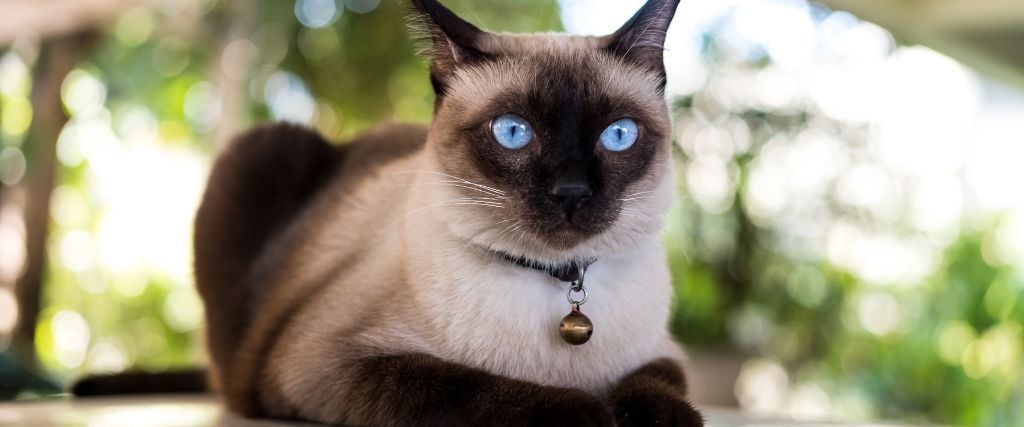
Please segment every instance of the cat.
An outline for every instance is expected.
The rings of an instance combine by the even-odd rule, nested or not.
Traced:
[[[247,416],[281,417],[350,425],[703,425],[701,414],[687,401],[681,349],[667,330],[671,283],[659,232],[672,197],[671,124],[664,93],[663,43],[679,0],[650,0],[615,33],[602,37],[549,34],[497,34],[480,30],[434,0],[413,0],[410,11],[426,42],[436,106],[430,125],[386,124],[337,146],[306,128],[287,124],[262,125],[232,140],[215,162],[195,222],[195,276],[205,307],[212,380],[231,410]],[[593,336],[583,345],[572,345],[559,337],[559,320],[572,310],[593,319]],[[586,290],[585,304],[571,307],[566,295],[578,303]]]

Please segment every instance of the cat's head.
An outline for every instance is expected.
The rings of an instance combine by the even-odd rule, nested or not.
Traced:
[[[442,172],[460,185],[449,186],[451,200],[463,202],[465,215],[454,226],[456,231],[476,244],[517,255],[556,259],[568,256],[594,256],[656,233],[668,208],[671,190],[670,119],[664,96],[665,74],[662,52],[666,32],[679,0],[650,0],[615,33],[600,37],[575,36],[556,34],[497,34],[483,31],[465,21],[434,0],[413,0],[417,19],[429,42],[431,81],[436,94],[435,112],[427,147],[436,156]]]

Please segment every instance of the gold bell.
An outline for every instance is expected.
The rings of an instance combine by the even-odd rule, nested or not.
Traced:
[[[578,305],[574,304],[570,313],[560,321],[559,329],[562,339],[566,342],[572,345],[581,345],[587,342],[593,333],[593,325],[590,319],[579,311]]]

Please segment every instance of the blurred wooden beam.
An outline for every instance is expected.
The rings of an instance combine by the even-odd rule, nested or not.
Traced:
[[[34,68],[31,102],[35,113],[29,131],[26,147],[28,163],[27,172],[23,182],[26,198],[24,207],[26,256],[26,264],[23,275],[17,280],[14,289],[19,309],[18,321],[12,334],[13,348],[24,366],[35,367],[35,329],[41,307],[41,292],[46,270],[47,255],[46,246],[50,216],[50,198],[56,182],[57,168],[56,146],[58,137],[68,119],[61,102],[61,86],[66,76],[89,51],[97,37],[95,32],[88,31],[49,38],[42,43],[38,61]]]
[[[883,26],[895,29],[912,29],[916,31],[944,31],[952,29],[986,29],[1018,27],[1024,23],[1024,2],[1017,0],[920,0],[906,1],[878,0],[820,0],[831,8],[844,10]]]
[[[42,39],[80,32],[89,28],[94,28],[118,15],[122,11],[136,4],[142,3],[143,0],[0,0],[0,46],[7,46],[19,37],[28,36]]]
[[[925,2],[925,21],[936,27],[952,29],[958,27],[962,28],[985,29],[1020,27],[1024,22],[1024,1],[1016,0],[973,0],[969,1],[957,0],[932,0]]]
[[[1024,34],[1020,30],[1024,25],[1024,0],[905,0],[901,1],[885,0],[819,0],[834,9],[847,11],[864,20],[872,22],[887,29],[904,42],[923,45],[952,57],[987,75],[1024,89],[1024,49],[992,49],[993,46],[1024,46]]]

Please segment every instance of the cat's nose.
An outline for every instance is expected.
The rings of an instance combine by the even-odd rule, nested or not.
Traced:
[[[549,197],[562,207],[566,214],[567,218],[571,218],[574,213],[591,197],[592,193],[590,185],[585,182],[579,181],[573,181],[569,182],[558,182],[550,189]]]

